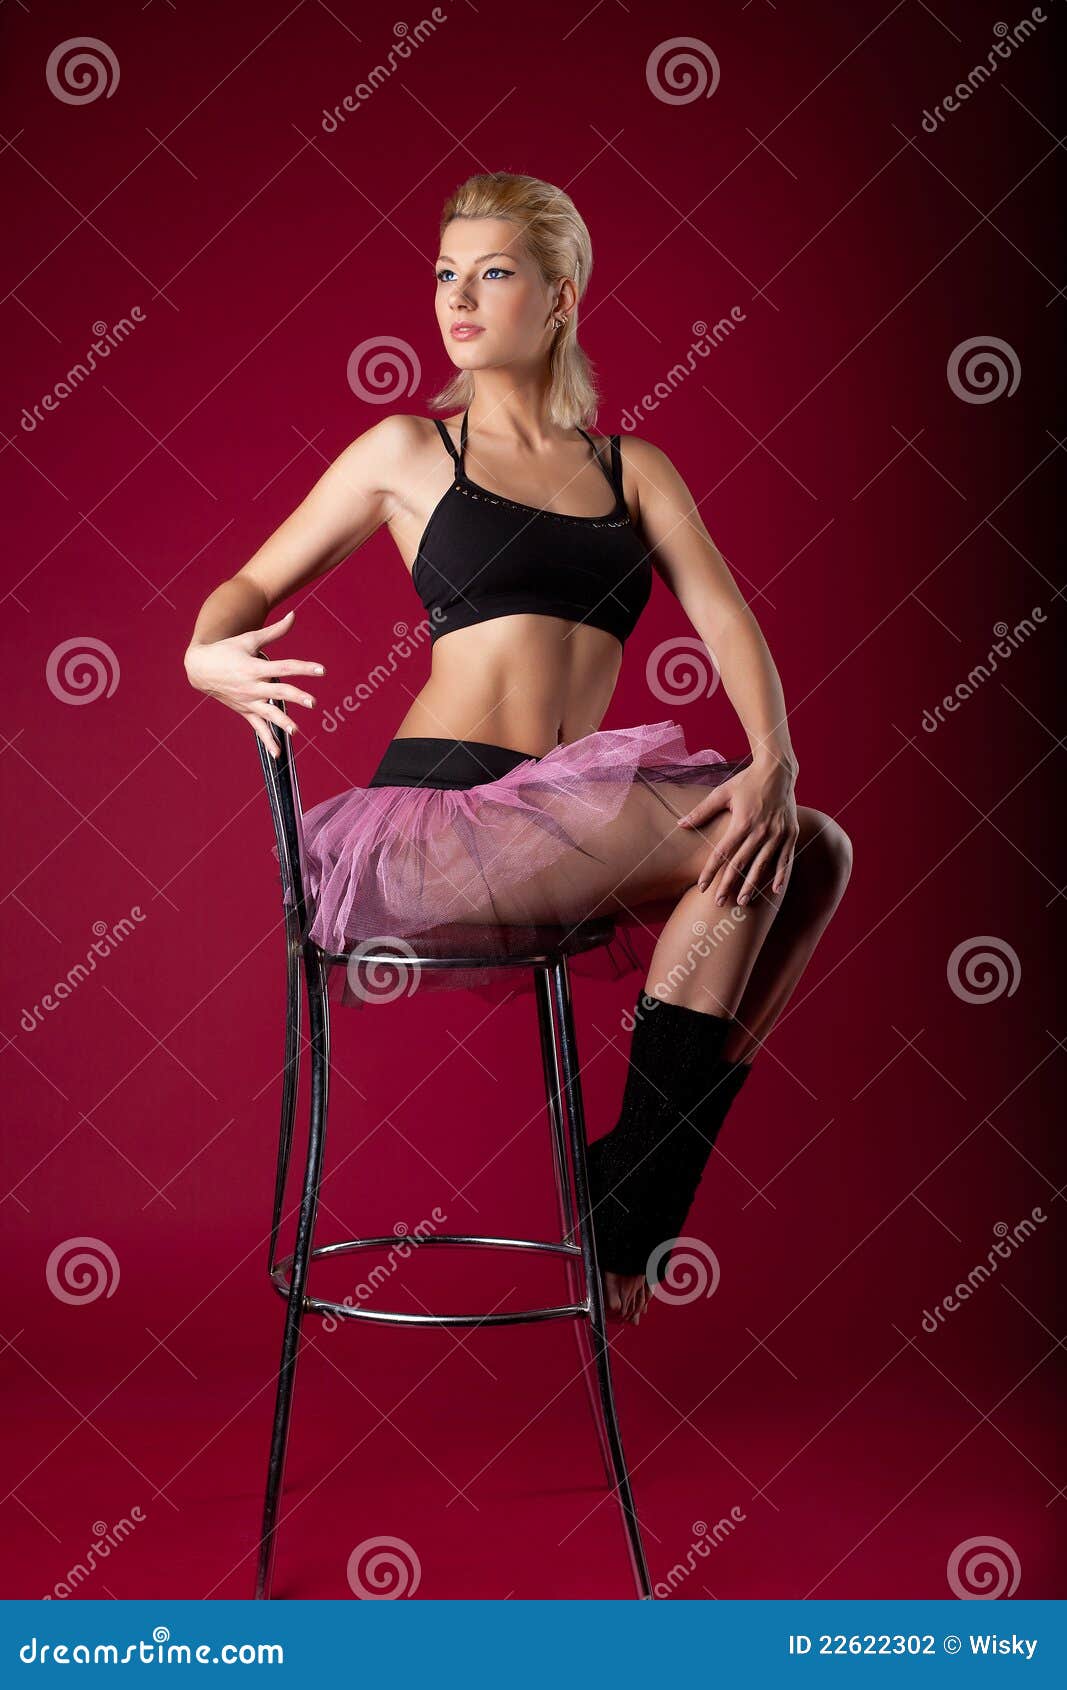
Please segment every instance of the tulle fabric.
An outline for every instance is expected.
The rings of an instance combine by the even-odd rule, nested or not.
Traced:
[[[623,729],[599,730],[538,757],[525,757],[501,775],[467,788],[379,785],[349,788],[304,812],[304,870],[313,913],[307,933],[323,950],[351,959],[333,966],[341,1002],[357,1007],[412,990],[467,989],[492,1002],[534,987],[530,969],[493,966],[491,959],[525,955],[553,927],[572,931],[577,923],[609,916],[616,926],[610,943],[572,957],[571,973],[611,981],[646,970],[670,905],[635,904],[626,894],[626,875],[653,853],[693,801],[752,762],[750,754],[732,761],[711,748],[689,753],[679,723],[667,720]],[[461,967],[397,969],[360,963],[361,947],[400,956],[459,956],[472,959]]]

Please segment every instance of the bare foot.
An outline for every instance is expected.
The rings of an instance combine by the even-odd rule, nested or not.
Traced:
[[[606,1315],[608,1319],[637,1325],[651,1298],[651,1289],[644,1275],[621,1275],[605,1271],[603,1277]]]

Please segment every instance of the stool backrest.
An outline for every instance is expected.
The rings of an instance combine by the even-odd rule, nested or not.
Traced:
[[[255,736],[267,789],[276,840],[276,849],[281,876],[283,906],[295,913],[302,936],[312,915],[307,904],[307,862],[304,847],[302,810],[291,734],[270,720],[265,723],[279,748],[278,758],[271,757],[259,736]],[[276,698],[271,701],[285,713],[286,707],[284,699]]]

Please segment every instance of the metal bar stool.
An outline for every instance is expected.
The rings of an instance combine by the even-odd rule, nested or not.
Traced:
[[[415,1314],[358,1308],[309,1296],[306,1289],[311,1260],[393,1244],[395,1237],[357,1238],[316,1246],[313,1241],[324,1155],[330,1072],[328,969],[349,963],[349,954],[326,951],[305,935],[314,913],[305,897],[302,815],[290,733],[268,723],[281,755],[275,760],[256,737],[272,815],[281,873],[287,960],[285,1056],[279,1146],[267,1269],[272,1285],[287,1302],[254,1597],[270,1598],[277,1539],[278,1517],[303,1314],[308,1313],[405,1326],[472,1327],[571,1319],[608,1485],[619,1505],[638,1598],[651,1601],[653,1594],[615,1408],[602,1288],[591,1221],[586,1162],[586,1135],[567,957],[608,942],[614,929],[610,920],[590,921],[568,929],[547,926],[529,951],[489,961],[489,966],[535,969],[541,1055],[552,1135],[553,1160],[561,1236],[559,1241],[442,1234],[407,1239],[412,1244],[502,1248],[553,1254],[564,1258],[569,1302],[560,1305],[489,1314]],[[280,1221],[292,1147],[300,1064],[300,959],[306,984],[311,1050],[311,1094],[307,1157],[293,1253],[278,1259]],[[485,956],[453,955],[404,958],[384,949],[379,955],[362,945],[359,965],[460,968],[469,963],[487,967]]]

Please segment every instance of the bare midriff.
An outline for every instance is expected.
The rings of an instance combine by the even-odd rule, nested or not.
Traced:
[[[602,629],[550,616],[521,613],[443,634],[433,645],[431,674],[395,731],[395,737],[426,737],[479,741],[537,756],[598,730],[612,698],[622,660],[622,647],[614,635]]]

